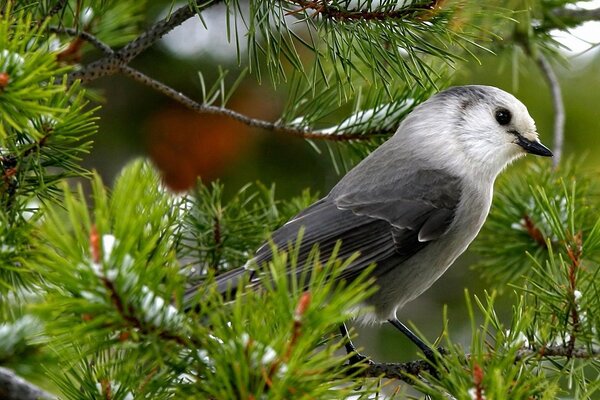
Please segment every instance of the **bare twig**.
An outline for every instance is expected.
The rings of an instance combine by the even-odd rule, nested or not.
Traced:
[[[146,49],[152,45],[166,34],[190,18],[210,7],[221,2],[223,0],[214,0],[206,2],[198,1],[196,8],[187,4],[178,9],[168,16],[151,27],[135,39],[121,49],[98,60],[89,64],[80,70],[72,72],[67,79],[70,84],[79,78],[83,82],[88,82],[104,76],[112,75],[120,72],[122,67],[125,66]]]
[[[214,114],[226,116],[249,126],[275,132],[282,133],[306,139],[318,139],[334,141],[352,141],[371,140],[377,135],[384,134],[384,132],[373,134],[359,134],[347,133],[331,134],[294,127],[276,122],[271,122],[252,118],[227,108],[206,104],[198,103],[185,95],[129,66],[125,66],[120,68],[122,73],[141,83],[154,89],[169,97],[190,109],[200,113]]]
[[[553,163],[555,169],[559,164],[562,156],[564,139],[565,111],[560,84],[555,73],[546,57],[541,53],[539,53],[536,59],[539,67],[548,83],[551,90],[554,112],[553,154],[554,152]]]
[[[51,399],[55,399],[56,397],[36,386],[17,375],[12,371],[6,368],[0,367],[0,398],[6,400],[30,400]]]

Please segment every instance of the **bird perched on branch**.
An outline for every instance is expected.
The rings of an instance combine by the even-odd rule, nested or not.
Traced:
[[[346,258],[358,251],[359,255],[337,278],[351,281],[373,262],[377,266],[371,271],[379,289],[367,301],[372,312],[363,317],[364,321],[388,321],[407,335],[425,351],[430,349],[396,318],[396,311],[429,288],[467,248],[479,232],[489,212],[495,178],[510,162],[528,153],[543,156],[552,156],[552,152],[539,141],[535,124],[526,107],[512,95],[495,87],[474,85],[450,88],[435,95],[415,108],[403,121],[394,135],[344,176],[329,194],[304,210],[272,234],[272,242],[279,248],[286,249],[289,243],[295,243],[300,229],[304,231],[300,245],[297,275],[306,267],[304,261],[315,245],[319,247],[320,260],[327,261],[337,242],[342,241],[337,257]],[[272,245],[264,244],[246,266],[216,277],[218,288],[223,291],[236,287],[241,279],[247,279],[249,285],[258,284],[260,267],[272,258]],[[355,351],[349,341],[347,350]]]

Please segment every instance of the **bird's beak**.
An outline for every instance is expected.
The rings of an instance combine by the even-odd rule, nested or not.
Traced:
[[[524,149],[528,153],[540,156],[549,157],[553,157],[553,152],[540,142],[536,140],[537,141],[532,141],[527,139],[518,133],[516,143]]]

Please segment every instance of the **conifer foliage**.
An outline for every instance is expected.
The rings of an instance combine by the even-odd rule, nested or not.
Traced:
[[[135,160],[124,167],[111,189],[80,164],[102,122],[97,116],[99,94],[86,86],[97,78],[124,75],[197,112],[221,115],[254,127],[302,138],[331,158],[332,169],[345,170],[388,137],[410,109],[450,83],[458,65],[510,47],[518,58],[534,60],[550,85],[556,109],[555,142],[561,155],[564,108],[550,58],[560,57],[550,31],[570,28],[600,17],[598,10],[577,9],[571,1],[371,1],[319,0],[163,2],[168,15],[152,23],[146,14],[150,2],[127,0],[3,0],[0,9],[0,397],[10,399],[58,398],[73,399],[196,398],[217,399],[366,398],[511,399],[595,398],[600,394],[600,365],[600,223],[596,180],[572,163],[530,163],[526,173],[501,179],[490,218],[474,247],[482,260],[474,271],[486,277],[491,290],[483,297],[466,293],[464,309],[470,315],[472,340],[468,348],[456,344],[445,329],[438,342],[446,349],[431,360],[385,364],[365,361],[350,366],[338,328],[376,288],[366,273],[351,283],[332,285],[332,280],[352,259],[337,259],[335,250],[326,264],[319,261],[317,248],[309,259],[313,274],[298,277],[286,269],[298,267],[295,243],[274,252],[274,259],[260,273],[265,279],[259,291],[238,287],[226,299],[216,293],[213,277],[242,265],[271,232],[318,198],[308,190],[289,200],[279,199],[273,185],[248,184],[226,199],[222,183],[198,183],[185,194],[173,194],[161,183],[160,174],[147,160]],[[130,66],[130,62],[183,22],[194,17],[201,24],[205,10],[223,6],[228,38],[238,45],[238,60],[245,72],[233,79],[221,68],[214,83],[199,74],[202,91],[192,98]],[[258,120],[227,107],[246,71],[249,77],[286,93],[286,103],[277,121]],[[498,316],[496,298],[512,299],[510,318]],[[192,282],[199,286],[191,297],[184,294]]]

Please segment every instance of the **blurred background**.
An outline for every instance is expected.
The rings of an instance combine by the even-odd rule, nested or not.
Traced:
[[[226,193],[232,194],[248,182],[276,183],[277,198],[286,199],[299,194],[305,187],[325,195],[340,177],[327,154],[318,154],[305,140],[251,128],[225,117],[197,114],[152,90],[124,77],[115,76],[95,81],[93,85],[104,98],[99,130],[93,150],[85,160],[84,166],[98,170],[109,184],[127,161],[140,156],[149,156],[162,172],[166,184],[176,192],[192,186],[198,175],[205,183],[218,179],[225,184]],[[214,6],[203,15],[206,27],[197,19],[189,20],[166,36],[161,43],[145,52],[133,62],[133,66],[195,99],[200,99],[201,89],[197,71],[202,71],[208,84],[218,75],[218,64],[229,70],[233,79],[239,69],[235,46],[227,41],[224,7]],[[561,51],[569,62],[554,63],[562,88],[566,110],[565,157],[584,158],[585,169],[597,169],[600,163],[600,68],[600,53],[593,43],[600,40],[600,22],[587,22],[569,34],[556,33],[555,37],[564,47]],[[480,84],[493,85],[511,92],[526,104],[536,122],[543,142],[552,148],[553,111],[550,91],[537,66],[507,49],[498,56],[489,55],[457,64],[453,84]],[[413,324],[428,340],[433,340],[442,332],[443,306],[448,305],[450,333],[455,342],[470,343],[463,289],[481,295],[487,285],[471,267],[478,262],[473,252],[467,252],[431,289],[400,312],[399,319]],[[273,121],[280,116],[286,93],[274,89],[266,78],[261,86],[253,76],[248,75],[230,100],[229,108],[256,118]],[[357,343],[369,355],[381,361],[400,361],[415,358],[415,348],[389,326],[374,328],[356,328],[360,334]],[[148,24],[167,15],[170,1],[151,1]],[[522,160],[510,167],[508,175],[515,176],[527,166],[527,161]],[[583,3],[588,8],[600,8],[600,0]],[[506,305],[511,299],[508,289],[503,295]]]

